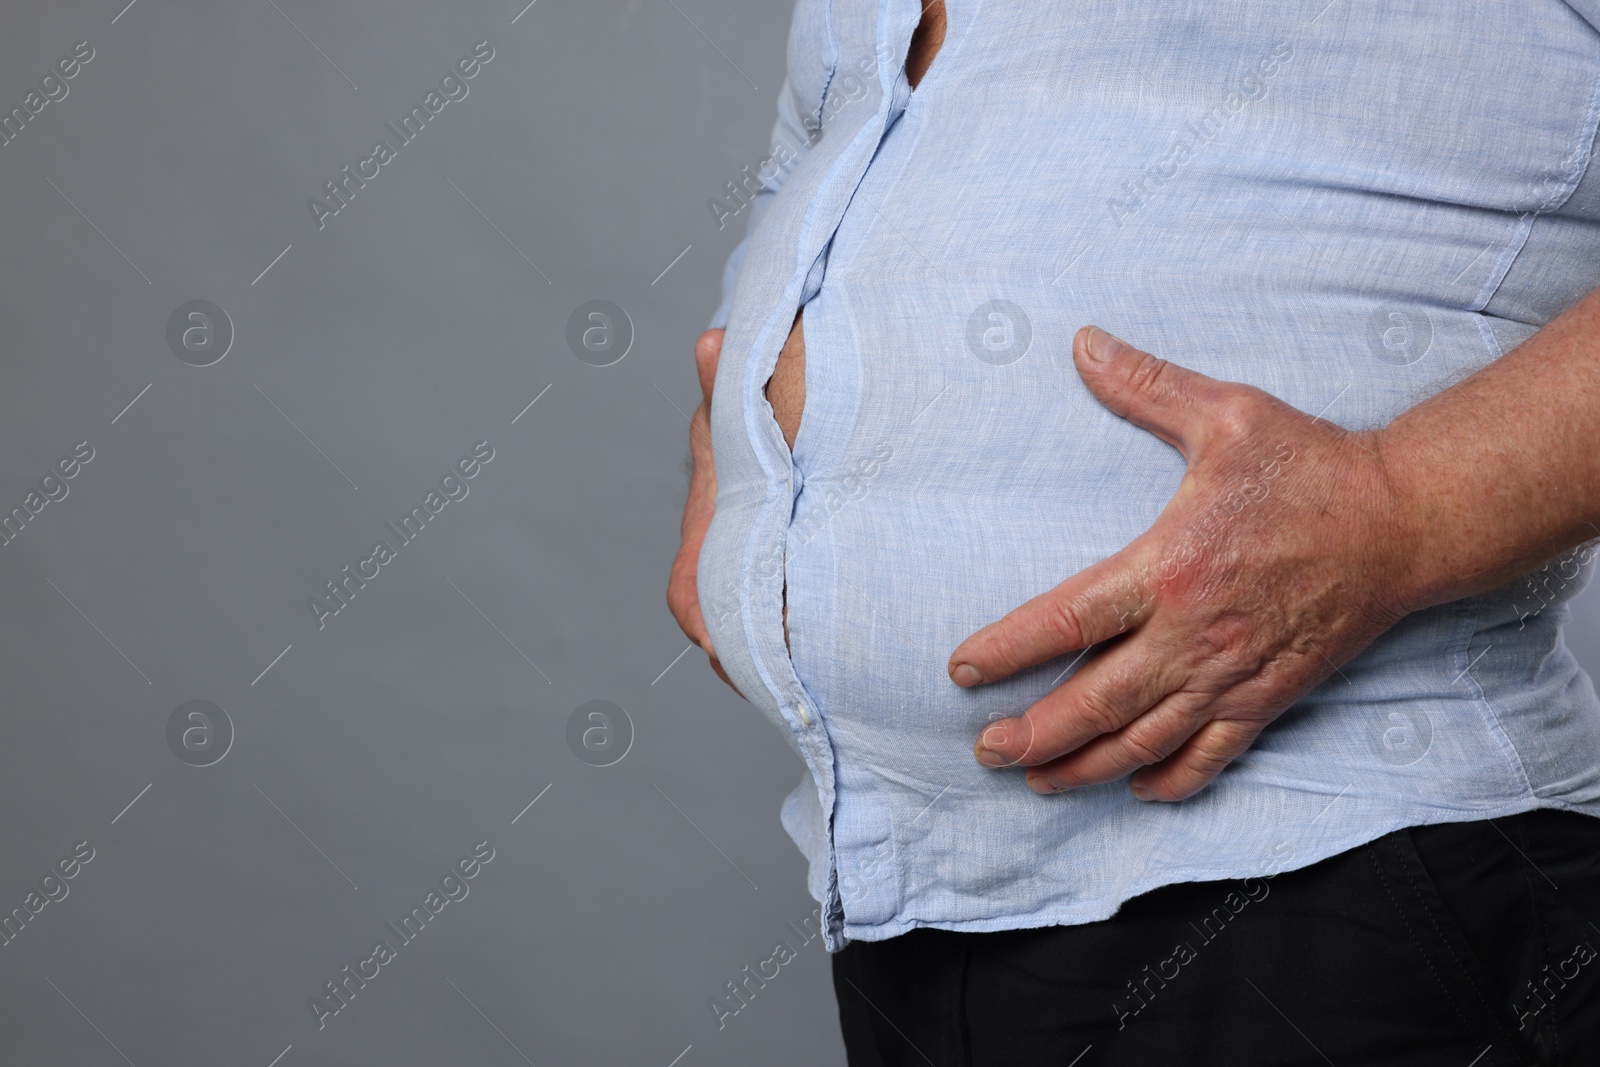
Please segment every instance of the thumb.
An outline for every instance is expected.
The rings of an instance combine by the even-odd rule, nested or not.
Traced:
[[[706,331],[699,336],[695,346],[695,357],[699,379],[705,403],[709,406],[725,331],[719,328]]]
[[[1198,443],[1203,417],[1212,409],[1222,382],[1140,351],[1096,326],[1086,326],[1074,337],[1073,356],[1081,379],[1096,399],[1110,411],[1161,438],[1184,454],[1186,459]]]

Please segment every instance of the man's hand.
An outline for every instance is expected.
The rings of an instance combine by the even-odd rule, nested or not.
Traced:
[[[671,569],[667,594],[669,609],[685,634],[708,654],[712,668],[722,680],[737,691],[718,661],[702,615],[697,588],[697,563],[701,547],[714,512],[717,486],[710,432],[710,409],[714,381],[724,333],[721,328],[702,333],[696,344],[695,357],[703,399],[691,418],[690,434],[691,478],[681,526],[681,543]]]
[[[1187,461],[1186,475],[1154,525],[1131,544],[966,639],[950,658],[949,675],[961,687],[995,681],[1050,658],[1107,642],[1072,678],[1017,717],[997,721],[982,732],[974,752],[985,767],[1027,766],[1027,784],[1042,794],[1114,780],[1133,771],[1132,789],[1140,799],[1176,801],[1197,793],[1248,747],[1267,724],[1415,607],[1408,600],[1416,539],[1408,534],[1401,500],[1379,454],[1380,433],[1354,433],[1310,416],[1253,387],[1219,381],[1160,360],[1088,326],[1074,338],[1075,365],[1089,390],[1110,410],[1176,447]]]

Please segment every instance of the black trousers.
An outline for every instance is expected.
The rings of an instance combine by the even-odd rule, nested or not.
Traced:
[[[1410,828],[1311,866],[1269,878],[1170,885],[1130,901],[1109,921],[985,934],[922,929],[882,942],[855,942],[833,957],[834,980],[850,1067],[1032,1067],[1164,1067],[1355,1067],[1359,1065],[1450,1067],[1550,1064],[1600,1067],[1600,818],[1547,810],[1490,821]]]

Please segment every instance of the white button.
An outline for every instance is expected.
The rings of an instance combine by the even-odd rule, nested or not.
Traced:
[[[800,704],[793,705],[793,710],[803,725],[807,727],[811,726],[811,720],[804,706]]]

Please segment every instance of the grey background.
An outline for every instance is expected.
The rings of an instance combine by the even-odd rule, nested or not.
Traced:
[[[686,480],[687,419],[698,397],[690,346],[712,310],[734,227],[718,232],[705,202],[765,147],[790,12],[786,0],[538,0],[447,4],[243,0],[218,4],[7,4],[0,34],[0,99],[7,110],[80,39],[97,55],[0,155],[5,387],[0,393],[0,499],[8,509],[81,439],[97,456],[1,555],[0,911],[16,907],[51,864],[87,838],[98,854],[0,957],[0,1062],[48,1064],[257,1064],[340,1064],[657,1064],[718,1064],[843,1062],[820,939],[719,1033],[706,1002],[810,912],[801,858],[780,828],[777,807],[802,770],[778,735],[718,682],[696,650],[655,680],[687,645],[663,602]],[[498,851],[470,888],[319,1033],[307,1003],[482,838]],[[320,633],[305,601],[360,557],[479,439],[497,457]],[[305,202],[381,136],[481,39],[497,55],[320,233]],[[592,298],[623,305],[638,330],[630,355],[612,367],[585,366],[565,344],[568,314]],[[231,353],[206,369],[180,363],[164,340],[168,314],[194,297],[222,305],[238,331]],[[591,698],[619,703],[637,728],[633,750],[615,767],[586,766],[567,747],[567,717]],[[167,749],[167,717],[191,698],[225,707],[238,735],[221,763],[195,769]]]
[[[0,391],[0,508],[10,509],[75,442],[89,440],[96,457],[0,556],[0,912],[17,906],[50,865],[87,838],[97,856],[0,956],[0,1060],[44,1064],[643,1064],[843,1063],[824,954],[814,940],[721,1032],[706,1003],[810,912],[800,857],[778,826],[778,805],[801,771],[776,733],[719,684],[671,620],[662,598],[685,486],[686,416],[698,398],[690,353],[743,220],[719,233],[705,202],[764,152],[783,60],[788,0],[462,0],[446,5],[250,0],[220,5],[78,1],[6,7],[0,39],[0,109],[10,109],[80,39],[97,55],[0,155],[4,389]],[[483,838],[497,851],[470,888],[320,1032],[306,1003]],[[482,38],[496,58],[320,233],[306,204]],[[305,600],[360,557],[479,439],[497,456],[400,556],[319,632]],[[638,333],[627,359],[604,369],[580,363],[565,345],[568,314],[594,298],[622,305]],[[238,333],[228,357],[205,369],[179,362],[164,341],[168,314],[196,297],[222,305]],[[626,708],[637,734],[626,759],[602,769],[578,760],[565,740],[572,710],[598,698]],[[237,731],[226,758],[197,769],[167,748],[167,717],[192,698],[220,703]],[[1569,636],[1592,671],[1600,664],[1600,595],[1587,594]]]

